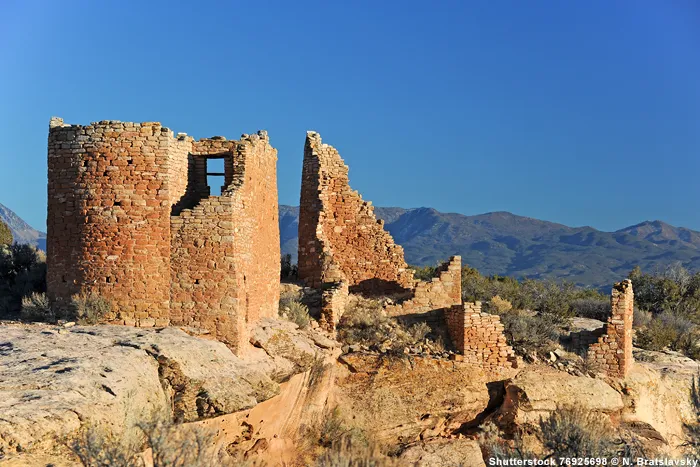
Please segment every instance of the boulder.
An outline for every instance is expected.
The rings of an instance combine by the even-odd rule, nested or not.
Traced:
[[[408,443],[452,433],[466,424],[474,423],[478,416],[486,410],[491,399],[487,384],[489,380],[478,367],[459,362],[412,356],[403,358],[366,353],[348,353],[339,359],[346,369],[346,374],[338,376],[334,398],[342,413],[351,414],[353,424],[359,428],[372,433],[378,441],[390,445]]]
[[[539,423],[540,417],[546,418],[559,407],[570,406],[580,406],[589,411],[612,415],[619,414],[623,408],[622,396],[603,380],[576,376],[546,368],[529,368],[522,371],[514,378],[505,382],[505,391],[503,404],[496,415],[496,420],[503,429],[510,430],[517,426]]]
[[[460,439],[440,439],[423,442],[410,446],[402,452],[399,458],[401,465],[408,465],[416,467],[460,467],[464,466],[477,467],[485,467],[485,465],[479,445],[476,440],[462,438]]]

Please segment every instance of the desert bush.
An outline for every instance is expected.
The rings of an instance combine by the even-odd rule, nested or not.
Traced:
[[[559,336],[558,325],[556,321],[552,319],[552,316],[547,314],[533,315],[515,312],[511,312],[501,315],[501,321],[504,326],[504,332],[508,342],[518,354],[523,355],[530,352],[541,353],[545,353],[550,351],[556,346],[556,342]]]
[[[572,458],[585,456],[590,457],[608,458],[616,455],[615,438],[609,425],[603,417],[579,407],[563,407],[553,412],[548,419],[540,419],[539,425],[540,431],[540,439],[544,447],[550,451],[552,457],[557,458],[563,457]]]
[[[636,345],[647,350],[660,351],[667,347],[671,347],[673,343],[677,340],[678,336],[677,330],[672,326],[665,323],[659,319],[653,319],[649,325],[643,329],[637,331],[636,336]]]
[[[285,279],[296,278],[298,274],[298,269],[297,265],[292,263],[292,258],[291,254],[284,254],[281,258],[281,279]]]
[[[55,320],[55,316],[50,306],[49,301],[45,293],[32,292],[31,294],[22,298],[21,318],[30,321],[42,321],[51,322]]]
[[[650,319],[649,323],[644,327],[637,330],[636,337],[636,345],[647,350],[660,351],[667,347],[673,350],[681,352],[687,356],[694,359],[700,359],[700,339],[698,336],[698,327],[689,319],[683,316],[679,316],[672,312],[664,312]]]
[[[633,312],[633,328],[643,328],[649,325],[653,317],[652,313],[648,311],[639,309],[635,305]]]
[[[11,245],[13,242],[13,236],[11,231],[8,225],[4,221],[0,220],[0,245]]]
[[[15,314],[21,310],[22,298],[35,292],[42,293],[46,291],[46,271],[45,254],[33,246],[12,244],[14,245],[0,245],[0,311],[5,316]]]
[[[310,324],[311,318],[309,314],[309,310],[307,306],[298,301],[291,301],[288,305],[284,310],[283,315],[289,320],[295,323],[301,328],[306,328]]]
[[[410,326],[407,331],[410,338],[411,344],[419,343],[425,340],[426,336],[432,332],[431,326],[424,322],[420,322],[422,323],[417,323]]]
[[[135,467],[144,465],[138,454],[139,450],[134,446],[126,446],[120,443],[119,439],[110,432],[103,428],[95,427],[88,427],[80,436],[69,443],[69,447],[78,458],[84,467]]]
[[[538,458],[537,454],[531,451],[525,447],[518,433],[515,434],[514,439],[510,440],[504,439],[499,429],[493,422],[490,421],[480,427],[480,431],[478,437],[478,441],[484,453],[484,459],[489,465],[493,465],[491,460],[505,460],[514,459],[519,460],[534,459]]]
[[[334,449],[326,449],[317,459],[315,463],[316,467],[392,467],[400,465],[393,459],[381,453],[378,448],[369,446],[356,447],[346,442],[345,444]]]
[[[207,467],[215,465],[221,465],[225,462],[217,455],[215,442],[216,436],[215,430],[209,427],[197,426],[174,426],[169,423],[155,419],[138,425],[146,437],[146,445],[152,449],[153,467]]]
[[[513,307],[510,301],[501,298],[500,296],[496,295],[489,301],[488,305],[488,309],[489,313],[496,314],[500,315],[511,310]]]
[[[654,274],[643,273],[639,267],[630,272],[629,277],[633,283],[636,305],[643,309],[650,311],[656,315],[664,312],[671,312],[677,315],[690,317],[695,323],[700,323],[700,272],[691,275],[680,263],[675,263]]]
[[[338,340],[345,343],[364,345],[373,350],[381,351],[396,356],[404,355],[404,349],[425,343],[426,338],[433,330],[424,322],[408,326],[394,319],[387,316],[379,301],[358,297],[353,297],[353,301],[348,305],[337,326]]]
[[[110,318],[112,310],[111,302],[97,294],[91,293],[74,294],[71,298],[70,315],[65,318],[74,319],[81,324],[91,325],[100,323]]]
[[[216,433],[212,428],[197,426],[176,426],[158,417],[137,424],[145,439],[144,445],[127,445],[103,427],[89,427],[81,436],[69,443],[69,446],[85,467],[139,467],[146,466],[140,454],[147,448],[151,449],[153,467],[209,467],[215,465],[231,465],[216,452]]]
[[[338,338],[342,342],[350,344],[362,344],[370,346],[383,344],[391,330],[390,320],[386,315],[381,305],[378,301],[354,296],[354,300],[348,304],[337,326]]]
[[[611,312],[611,308],[610,299],[582,298],[571,301],[571,308],[574,316],[594,319],[602,321],[606,321]]]

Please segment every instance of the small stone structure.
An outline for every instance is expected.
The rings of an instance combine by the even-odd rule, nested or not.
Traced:
[[[481,312],[482,304],[478,302],[466,303],[452,306],[445,314],[448,330],[454,345],[461,354],[466,362],[477,364],[486,368],[492,369],[517,366],[517,359],[512,348],[507,344],[503,326],[498,316]]]
[[[239,354],[248,343],[247,331],[259,318],[276,316],[278,309],[280,257],[276,171],[277,151],[271,147],[266,132],[242,136],[239,141],[229,141],[221,136],[197,141],[183,133],[177,135],[157,122],[129,123],[102,121],[85,126],[64,124],[61,118],[51,118],[48,140],[47,295],[56,308],[65,308],[75,293],[98,294],[112,302],[114,314],[109,319],[114,323],[142,326],[184,325],[205,328]],[[221,196],[211,195],[208,178],[214,176],[221,178]],[[223,172],[211,173],[207,164],[213,159],[223,159]]]
[[[634,300],[634,295],[631,280],[627,279],[614,285],[612,290],[611,301],[611,314],[598,341],[589,347],[587,356],[588,360],[594,367],[604,371],[608,376],[616,378],[623,378],[627,376],[633,362],[632,345],[632,331]]]
[[[300,204],[298,270],[299,277],[310,287],[320,288],[323,283],[345,280],[352,291],[376,294],[399,293],[413,287],[413,274],[407,267],[401,246],[395,244],[390,234],[383,229],[383,221],[376,219],[371,203],[362,200],[361,195],[349,187],[348,168],[335,148],[323,143],[319,134],[315,132],[307,132],[303,162]]]
[[[430,282],[421,281],[417,282],[410,298],[396,305],[389,305],[385,309],[389,316],[401,316],[424,313],[440,309],[448,309],[454,305],[462,304],[461,289],[461,256],[452,256],[450,260],[438,268],[438,277],[433,278]]]
[[[349,295],[349,289],[347,281],[342,281],[324,284],[324,289],[322,292],[322,302],[320,322],[320,327],[329,332],[333,332],[341,317],[348,303]]]

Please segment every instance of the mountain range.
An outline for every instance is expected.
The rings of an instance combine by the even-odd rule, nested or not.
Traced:
[[[691,271],[700,271],[700,232],[670,225],[660,221],[647,221],[612,232],[600,231],[591,227],[572,227],[504,212],[496,212],[470,216],[454,213],[443,213],[431,208],[408,209],[392,207],[375,207],[375,215],[385,221],[385,226],[397,243],[403,246],[408,264],[418,266],[435,265],[456,254],[461,255],[464,263],[487,275],[496,274],[517,277],[565,279],[582,286],[606,287],[626,276],[629,271],[638,265],[645,271],[652,272],[678,261]],[[9,225],[17,242],[31,244],[46,249],[46,234],[31,227],[11,210],[0,203],[0,218]],[[295,262],[297,255],[298,206],[279,205],[279,217],[282,252],[291,254]]]
[[[700,232],[670,225],[660,221],[647,221],[612,232],[600,231],[591,227],[572,227],[504,212],[495,212],[471,216],[453,213],[443,213],[431,208],[404,209],[375,207],[375,215],[385,221],[385,226],[396,242],[404,247],[407,263],[418,266],[435,265],[455,254],[461,255],[463,263],[476,268],[483,274],[497,274],[515,277],[566,279],[582,286],[606,287],[623,278],[638,264],[644,271],[652,272],[678,261],[692,271],[700,271]],[[280,206],[281,249],[296,258],[298,207]]]

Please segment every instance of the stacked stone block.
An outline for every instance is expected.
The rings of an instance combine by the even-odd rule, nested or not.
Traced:
[[[498,316],[481,312],[481,302],[473,302],[453,306],[445,314],[448,330],[454,345],[458,351],[463,354],[464,361],[476,364],[488,369],[493,369],[517,366],[517,359],[512,348],[507,344],[503,326]]]
[[[347,280],[351,290],[376,294],[393,293],[404,291],[413,287],[413,275],[406,265],[402,248],[395,244],[390,234],[383,229],[383,222],[375,217],[371,203],[362,200],[361,195],[349,187],[348,168],[334,147],[322,143],[319,133],[307,132],[302,173],[299,226],[299,276],[308,286],[318,288],[325,282],[330,282],[327,276],[330,270],[337,268]]]
[[[389,316],[397,316],[424,313],[440,309],[448,309],[454,305],[462,304],[461,293],[461,256],[454,256],[439,268],[438,275],[429,282],[421,281],[417,282],[410,298],[399,304],[384,307]]]
[[[634,295],[631,280],[627,279],[613,286],[611,298],[611,314],[605,326],[603,335],[599,337],[597,342],[589,347],[587,357],[592,366],[605,372],[608,376],[616,378],[623,378],[627,376],[633,362],[632,347],[632,329],[634,302]]]
[[[223,136],[197,141],[183,134],[174,135],[158,123],[127,123],[104,121],[87,126],[67,125],[56,117],[51,121],[49,136],[49,195],[47,251],[47,292],[52,303],[59,308],[67,306],[73,294],[82,292],[99,294],[112,302],[114,311],[111,322],[137,326],[188,325],[206,328],[240,354],[247,343],[247,329],[261,317],[276,316],[279,297],[279,264],[280,258],[276,172],[277,152],[270,146],[267,134],[243,135],[240,141],[227,141]],[[210,196],[206,173],[206,161],[211,158],[224,158],[225,185],[221,196]]]
[[[344,312],[348,302],[349,296],[349,287],[346,281],[331,283],[324,285],[324,289],[322,292],[322,305],[320,321],[319,323],[321,328],[328,332],[334,331]]]

